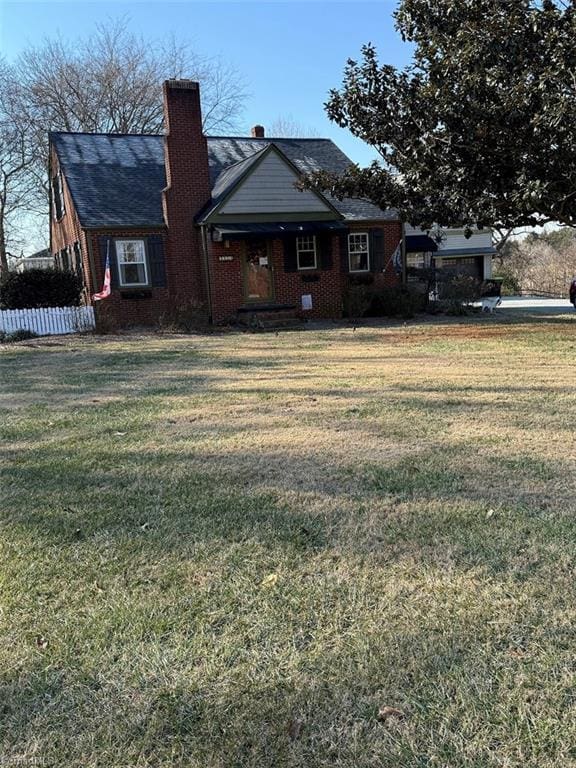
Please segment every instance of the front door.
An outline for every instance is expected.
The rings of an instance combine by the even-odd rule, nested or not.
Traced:
[[[268,241],[261,239],[252,239],[245,242],[243,265],[244,279],[244,294],[246,301],[264,303],[273,300],[273,281],[271,259],[269,254]]]

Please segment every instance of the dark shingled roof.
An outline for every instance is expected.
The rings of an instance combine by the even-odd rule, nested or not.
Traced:
[[[154,226],[164,224],[161,193],[166,184],[164,162],[163,140],[161,136],[107,134],[51,133],[51,139],[61,165],[81,223],[85,227]]]
[[[110,227],[159,226],[164,225],[161,194],[165,184],[163,136],[113,134],[51,133],[50,137],[61,165],[82,225],[89,228]],[[243,170],[249,163],[244,162],[273,142],[303,174],[318,170],[340,173],[352,162],[330,139],[287,139],[227,137],[208,137],[209,164],[214,194],[229,185],[236,172],[230,166],[240,164]],[[395,211],[383,211],[369,202],[349,199],[340,201],[327,197],[337,210],[350,220],[375,219],[396,219]]]

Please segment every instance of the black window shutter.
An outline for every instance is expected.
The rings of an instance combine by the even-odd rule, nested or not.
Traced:
[[[383,271],[384,267],[384,234],[382,228],[372,228],[370,231],[370,271],[379,273]]]
[[[333,264],[332,251],[332,236],[329,234],[322,234],[317,236],[317,240],[319,252],[319,265],[322,270],[330,270]]]
[[[63,208],[61,190],[61,183],[59,174],[55,174],[52,179],[52,196],[54,208],[54,218],[57,220],[61,219],[63,214]]]
[[[296,237],[288,237],[284,239],[284,272],[296,272],[297,268]]]
[[[150,275],[150,282],[153,287],[166,287],[166,274],[164,250],[164,241],[162,235],[150,235],[147,239],[147,247]]]
[[[77,240],[73,245],[74,257],[74,269],[78,275],[83,275],[83,270],[82,257],[80,244]]]
[[[108,254],[109,258],[111,277],[111,288],[114,289],[118,287],[118,274],[115,241],[111,236],[100,236],[98,239],[99,249],[103,272],[105,270],[107,254]],[[97,291],[102,290],[98,286]]]
[[[348,234],[341,234],[339,237],[339,242],[340,258],[341,270],[344,274],[349,272],[349,261],[348,238]]]

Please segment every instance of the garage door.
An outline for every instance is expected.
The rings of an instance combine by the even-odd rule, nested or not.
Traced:
[[[468,257],[444,259],[438,258],[435,259],[436,267],[444,272],[449,272],[454,275],[464,275],[473,277],[482,280],[483,278],[483,257]]]

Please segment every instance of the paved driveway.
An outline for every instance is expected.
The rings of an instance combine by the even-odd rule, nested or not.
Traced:
[[[501,306],[496,309],[496,313],[504,313],[512,315],[520,314],[557,315],[570,314],[576,316],[576,312],[573,305],[566,299],[547,299],[531,297],[503,297]]]

